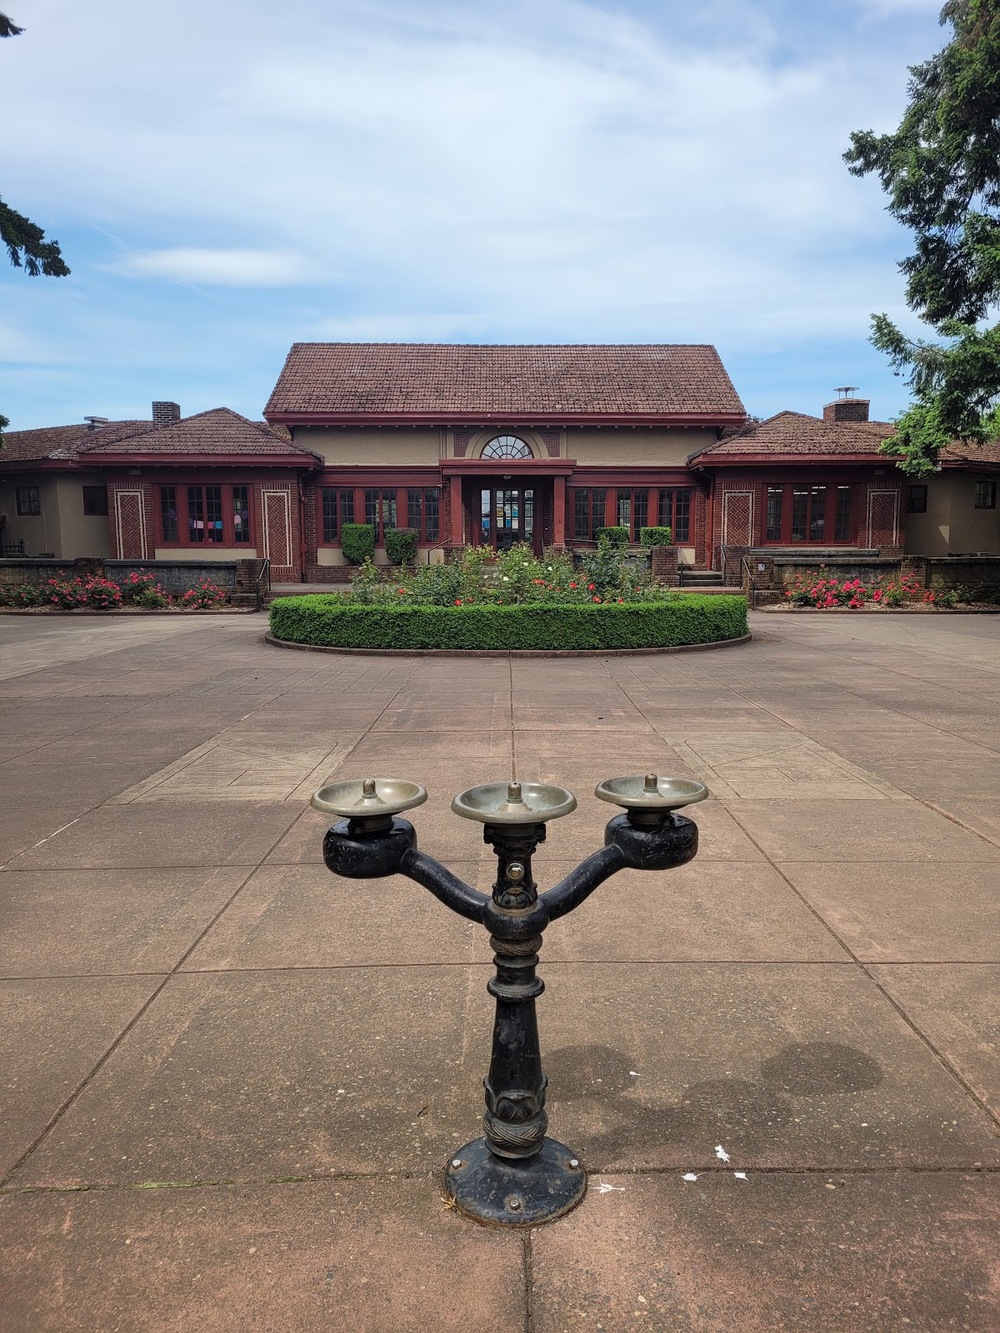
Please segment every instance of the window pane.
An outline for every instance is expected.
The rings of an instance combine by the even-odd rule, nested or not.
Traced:
[[[422,528],[424,491],[417,489],[408,489],[407,494],[407,526],[420,533]]]
[[[434,488],[424,491],[424,540],[429,543],[436,543],[439,539],[440,529],[439,525],[440,493],[439,489]]]
[[[354,517],[355,513],[355,494],[353,489],[343,489],[340,491],[339,510],[340,524],[351,523],[355,521]]]
[[[617,526],[626,527],[631,531],[632,504],[632,495],[630,491],[625,491],[619,490],[617,494]]]
[[[996,509],[997,486],[995,481],[984,481],[976,483],[975,490],[975,508],[982,509]]]
[[[84,516],[106,516],[108,512],[107,490],[105,486],[92,486],[84,485],[82,489],[83,510]]]
[[[927,485],[915,484],[907,487],[906,512],[911,513],[925,513],[927,509]]]
[[[337,492],[334,488],[322,487],[321,492],[322,518],[322,543],[332,543],[336,541],[338,536],[338,530]]]
[[[813,542],[819,542],[824,539],[825,527],[825,506],[826,490],[822,487],[811,487],[810,494],[809,540]]]
[[[782,517],[783,487],[773,486],[767,489],[766,541],[781,541],[782,537],[781,525]]]
[[[529,459],[533,457],[532,450],[526,442],[516,436],[504,435],[491,440],[484,448],[481,455],[482,459]]]
[[[177,513],[176,490],[175,486],[161,486],[160,493],[161,535],[164,542],[173,543],[178,541],[178,518]]]
[[[16,487],[16,513],[21,516],[40,516],[40,489],[36,487]]]
[[[201,543],[205,541],[205,521],[203,491],[201,487],[192,487],[187,487],[188,495],[188,518],[189,538],[191,542]]]
[[[205,486],[206,521],[206,531],[209,542],[220,543],[224,542],[223,519],[222,488],[218,486]]]
[[[648,490],[635,490],[633,501],[633,526],[632,537],[634,541],[638,542],[641,528],[647,526]]]
[[[249,502],[249,488],[245,486],[234,486],[232,490],[233,510],[233,539],[235,544],[247,544],[251,541]]]
[[[590,523],[589,492],[585,489],[575,489],[573,492],[574,538],[578,540],[589,540],[591,536]]]
[[[839,542],[850,541],[852,536],[851,515],[851,486],[837,486],[836,491],[836,515],[835,540]]]
[[[792,490],[792,518],[791,541],[806,541],[808,534],[809,489],[796,487]]]
[[[692,492],[688,489],[682,489],[675,492],[673,523],[669,524],[672,528],[672,539],[674,544],[690,542],[690,509]]]

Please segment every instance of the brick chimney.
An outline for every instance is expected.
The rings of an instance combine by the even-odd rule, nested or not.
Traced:
[[[178,404],[168,401],[152,401],[152,420],[155,425],[160,426],[172,424],[181,420],[181,412]]]
[[[857,386],[841,386],[836,391],[841,397],[823,407],[823,421],[833,423],[853,423],[868,422],[869,416],[870,400],[853,398]]]

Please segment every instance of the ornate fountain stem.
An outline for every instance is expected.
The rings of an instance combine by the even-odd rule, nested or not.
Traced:
[[[544,990],[544,982],[535,974],[542,938],[540,929],[527,935],[522,933],[528,917],[537,918],[537,887],[531,874],[531,855],[545,836],[545,824],[505,827],[486,825],[483,840],[492,845],[499,861],[489,922],[496,974],[486,985],[496,1001],[493,1044],[489,1071],[484,1081],[486,1108],[483,1127],[491,1153],[507,1159],[530,1159],[540,1151],[546,1133],[545,1092],[547,1081],[542,1072],[535,1000]]]

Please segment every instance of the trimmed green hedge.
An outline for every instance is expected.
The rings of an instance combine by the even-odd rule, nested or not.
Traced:
[[[293,642],[346,648],[488,650],[589,650],[667,647],[723,641],[747,634],[747,599],[733,595],[679,594],[665,602],[587,605],[472,605],[456,607],[418,606],[391,607],[350,605],[339,598],[321,594],[278,598],[270,606],[270,629],[276,638]]]
[[[640,528],[640,544],[647,549],[656,546],[668,546],[672,544],[672,530],[670,526],[650,526]]]
[[[373,559],[375,550],[375,525],[364,523],[343,523],[341,530],[341,539],[344,555],[352,564],[361,565],[368,559]]]
[[[602,537],[607,538],[613,550],[624,550],[629,544],[630,530],[625,526],[604,526],[596,529],[596,536],[599,542]]]

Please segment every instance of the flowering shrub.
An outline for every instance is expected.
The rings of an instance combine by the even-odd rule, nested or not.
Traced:
[[[34,584],[22,584],[0,585],[0,606],[21,609],[39,606],[46,602],[45,589]]]
[[[207,579],[202,579],[198,584],[181,595],[179,604],[186,610],[214,609],[223,606],[226,602],[226,593]]]
[[[582,571],[576,572],[570,555],[549,553],[539,560],[528,546],[520,543],[501,553],[485,546],[466,548],[459,560],[443,564],[422,566],[410,575],[395,569],[385,579],[370,560],[363,563],[353,576],[349,601],[356,605],[438,606],[624,603],[665,601],[676,595],[651,581],[647,573],[638,573],[629,559],[602,536],[596,551],[584,558]]]
[[[45,602],[60,609],[81,609],[109,610],[120,606],[122,602],[121,588],[112,581],[95,576],[78,577],[70,581],[55,579],[48,580],[45,585]]]
[[[123,594],[132,604],[145,609],[162,609],[172,604],[172,597],[163,588],[153,573],[143,573],[133,572],[126,581],[122,589]]]
[[[785,596],[793,605],[829,609],[839,606],[845,606],[856,609],[869,605],[873,607],[898,607],[921,598],[927,602],[935,602],[935,595],[926,596],[923,587],[909,574],[905,573],[887,583],[879,582],[867,587],[858,579],[840,581],[826,576],[824,571],[796,575],[791,587],[786,589]]]

